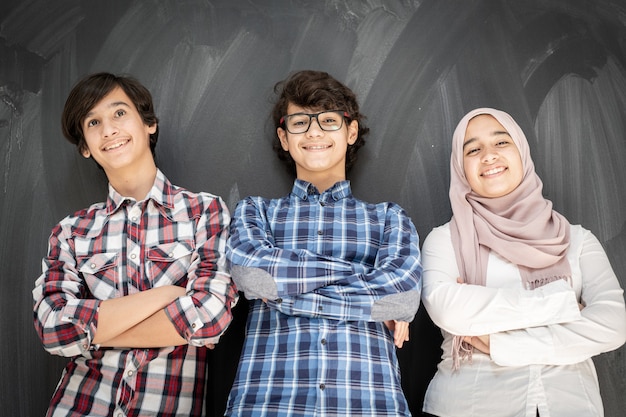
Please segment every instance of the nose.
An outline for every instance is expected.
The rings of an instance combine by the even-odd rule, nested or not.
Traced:
[[[315,117],[311,117],[309,128],[306,133],[310,136],[319,136],[323,134],[323,128],[322,130],[316,115]]]
[[[102,124],[102,133],[104,137],[109,137],[113,136],[118,133],[118,128],[114,120],[104,120],[100,123]]]
[[[496,151],[492,149],[487,149],[484,154],[482,160],[483,163],[493,163],[498,157],[498,155]]]

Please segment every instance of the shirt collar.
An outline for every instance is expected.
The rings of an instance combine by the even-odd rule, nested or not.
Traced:
[[[152,200],[156,206],[161,206],[170,209],[174,207],[174,187],[160,170],[157,167],[157,171],[154,183],[144,201]],[[109,192],[106,205],[106,210],[109,215],[117,211],[127,200],[136,201],[132,198],[123,196],[114,189],[109,182]]]
[[[328,200],[330,199],[337,201],[352,195],[350,185],[350,181],[346,180],[340,181],[336,183],[331,187],[322,193],[320,194],[316,187],[309,182],[298,179],[297,178],[292,189],[292,193],[299,198],[303,200],[308,200],[309,195],[320,195],[320,199]]]

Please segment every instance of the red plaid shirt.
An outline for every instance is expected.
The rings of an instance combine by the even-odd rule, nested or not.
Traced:
[[[217,341],[232,319],[231,308],[237,302],[237,292],[225,267],[224,255],[230,217],[227,207],[219,197],[204,193],[193,193],[172,185],[159,170],[148,198],[139,202],[122,196],[110,187],[107,203],[99,203],[65,218],[53,230],[50,237],[48,254],[43,260],[43,271],[33,291],[36,329],[46,350],[53,354],[71,357],[51,401],[48,415],[79,416],[173,416],[178,415],[203,416],[204,379],[206,366],[206,343]],[[188,293],[166,307],[166,312],[179,334],[188,341],[188,345],[155,349],[136,349],[100,348],[91,344],[97,325],[99,302],[103,300],[125,296],[159,286],[172,284],[186,287]]]

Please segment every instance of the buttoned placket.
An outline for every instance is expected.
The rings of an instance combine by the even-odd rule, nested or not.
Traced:
[[[136,287],[140,292],[142,281],[141,275],[143,270],[142,239],[143,240],[141,228],[142,214],[142,206],[146,203],[130,200],[126,200],[126,239],[124,251],[125,251],[125,272],[124,276],[120,275],[120,279],[124,280],[128,290],[128,294],[132,293],[132,287]],[[125,417],[128,406],[127,402],[132,401],[135,396],[135,390],[137,379],[137,368],[135,362],[140,359],[136,357],[135,352],[143,352],[140,350],[133,350],[127,355],[121,382],[117,394],[117,406],[113,414],[116,417]]]
[[[134,286],[141,291],[143,286],[143,256],[142,252],[143,232],[141,229],[142,214],[142,207],[146,202],[136,202],[128,206],[127,217],[126,261],[127,265],[126,270],[127,277],[129,281],[126,285]]]

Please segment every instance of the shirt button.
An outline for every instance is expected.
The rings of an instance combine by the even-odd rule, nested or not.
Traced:
[[[318,306],[318,311],[322,311],[323,310],[323,306],[319,305],[321,306]]]
[[[194,330],[196,328],[196,324],[194,323],[193,322],[191,326]]]
[[[282,298],[278,298],[274,301],[279,304],[282,303],[283,299],[282,301]]]
[[[322,339],[321,342],[322,345],[326,345],[327,342],[326,339]]]
[[[319,235],[323,235],[324,232],[322,230],[318,230],[317,233]]]
[[[130,371],[128,371],[127,375],[129,376],[127,377],[131,377],[135,374],[134,373],[131,369]]]
[[[131,259],[135,259],[136,258],[136,254],[131,254],[130,258],[131,256]]]
[[[169,258],[173,258],[173,253],[169,253],[168,256]]]
[[[325,390],[325,384],[323,383],[322,382],[319,386],[319,387],[321,390]]]
[[[130,219],[134,222],[138,221],[137,220],[137,217],[133,217]]]
[[[321,201],[320,202],[320,206],[324,207],[326,204],[325,202]]]
[[[90,264],[90,267],[93,269],[97,268],[96,267],[96,265],[97,264],[94,263]]]

